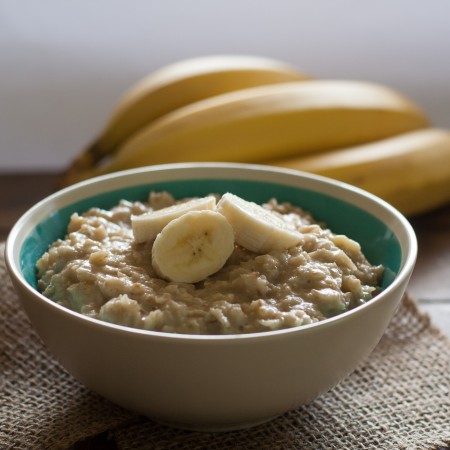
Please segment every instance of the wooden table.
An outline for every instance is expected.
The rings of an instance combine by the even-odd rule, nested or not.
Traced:
[[[417,234],[419,245],[419,253],[415,271],[412,277],[408,290],[411,295],[419,302],[421,309],[429,313],[434,323],[450,338],[450,203],[441,208],[423,215],[409,218]],[[20,215],[36,202],[54,191],[58,175],[54,173],[36,173],[30,174],[23,173],[19,174],[0,174],[0,240],[3,241],[14,223]],[[101,435],[73,446],[72,450],[103,449],[115,449],[114,445],[106,440],[105,436]]]

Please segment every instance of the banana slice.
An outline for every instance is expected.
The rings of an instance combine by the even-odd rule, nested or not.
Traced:
[[[153,240],[157,235],[168,223],[190,211],[203,210],[214,210],[216,205],[216,198],[211,196],[200,198],[196,198],[183,203],[178,204],[137,216],[132,216],[131,220],[132,224],[132,228],[135,240],[140,243]]]
[[[224,216],[214,211],[203,210],[187,212],[180,217],[171,221],[156,237],[152,250],[152,265],[156,272],[163,278],[177,282],[195,283],[204,279],[222,268],[234,249],[234,232],[232,227]]]
[[[273,250],[283,250],[302,242],[302,234],[288,225],[285,221],[270,211],[255,203],[247,201],[231,193],[225,193],[217,205],[217,211],[225,216],[234,229],[236,242],[240,245],[251,251],[258,253],[267,253]]]

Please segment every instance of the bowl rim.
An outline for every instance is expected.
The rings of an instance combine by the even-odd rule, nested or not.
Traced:
[[[387,202],[364,190],[346,183],[322,176],[301,171],[260,164],[217,162],[186,162],[154,165],[120,171],[88,179],[57,191],[42,199],[22,214],[10,231],[6,240],[4,252],[6,266],[12,279],[36,301],[42,302],[48,307],[73,320],[79,321],[87,326],[98,327],[106,332],[117,333],[124,333],[145,339],[193,341],[205,343],[222,343],[239,342],[243,340],[260,340],[280,338],[290,334],[305,333],[332,326],[336,323],[345,321],[374,307],[402,284],[407,282],[412,272],[417,258],[418,246],[416,235],[412,226],[403,214]],[[58,207],[67,206],[76,201],[112,190],[111,186],[104,188],[111,180],[119,181],[119,185],[114,184],[114,190],[139,184],[140,177],[152,173],[183,172],[211,170],[226,171],[231,170],[251,173],[250,179],[262,181],[260,177],[263,173],[272,177],[279,176],[300,180],[311,184],[307,189],[322,193],[347,202],[374,216],[390,229],[400,241],[399,233],[403,234],[405,242],[400,242],[402,248],[401,264],[398,272],[391,284],[370,301],[353,309],[319,322],[285,329],[253,333],[213,335],[179,334],[140,329],[110,323],[89,317],[58,304],[40,293],[26,281],[18,264],[18,255],[27,235],[37,223],[30,225],[28,219],[45,205],[61,198],[66,198],[65,204]],[[275,184],[297,187],[291,183],[280,180],[272,180]],[[389,216],[395,225],[394,230],[380,214]],[[160,181],[172,181],[179,178],[164,178]],[[19,245],[16,240],[23,234]],[[224,179],[231,179],[229,173]],[[136,177],[135,181],[127,181]]]

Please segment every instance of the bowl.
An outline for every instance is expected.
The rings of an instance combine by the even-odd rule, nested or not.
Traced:
[[[348,185],[305,173],[266,166],[228,163],[187,163],[155,166],[125,171],[88,180],[59,191],[39,202],[20,218],[8,236],[5,252],[8,271],[30,321],[50,351],[65,369],[88,388],[117,404],[160,422],[182,428],[213,431],[237,429],[262,423],[307,403],[329,390],[351,373],[373,350],[397,309],[415,264],[417,244],[414,232],[407,220],[394,208],[372,195]],[[92,206],[110,208],[123,198],[130,200],[146,200],[149,190],[168,190],[177,197],[232,192],[246,199],[261,203],[273,197],[303,207],[335,232],[347,235],[358,242],[371,263],[385,265],[381,293],[362,306],[321,322],[290,329],[242,335],[182,335],[134,329],[99,321],[64,308],[40,294],[36,288],[35,263],[53,241],[64,236],[69,217],[75,211],[81,212]]]

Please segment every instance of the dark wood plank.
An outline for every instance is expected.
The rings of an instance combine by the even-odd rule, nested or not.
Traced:
[[[37,202],[53,192],[60,175],[53,172],[47,172],[45,173],[21,173],[17,174],[11,173],[6,173],[0,174],[0,240],[4,240],[15,222],[25,211]]]
[[[413,296],[422,300],[442,301],[446,301],[450,302],[450,204],[449,204],[432,212],[411,218],[410,221],[416,232],[419,247],[417,263],[409,287],[410,291]]]

